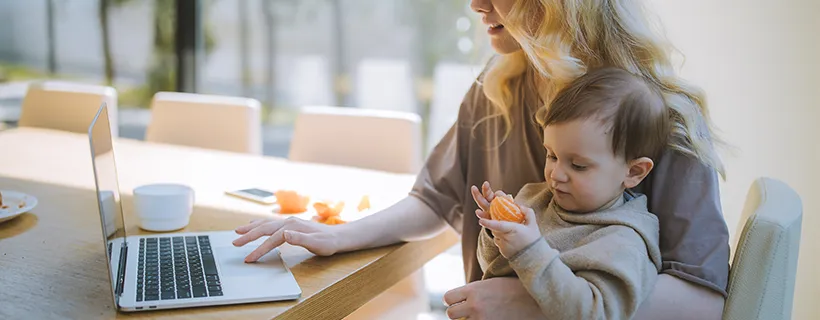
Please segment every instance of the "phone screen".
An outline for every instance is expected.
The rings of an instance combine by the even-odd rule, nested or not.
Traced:
[[[246,189],[242,190],[239,191],[245,193],[249,194],[263,198],[269,197],[274,195],[274,194],[268,191],[254,188],[250,189]]]

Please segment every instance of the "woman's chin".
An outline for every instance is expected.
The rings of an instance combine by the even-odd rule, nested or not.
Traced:
[[[511,54],[517,52],[521,49],[520,44],[511,36],[507,33],[493,36],[490,37],[490,42],[491,46],[495,52],[502,55]]]

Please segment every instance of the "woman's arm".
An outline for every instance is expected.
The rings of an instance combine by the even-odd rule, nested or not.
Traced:
[[[447,314],[451,319],[455,319],[464,317],[482,319],[542,319],[546,318],[541,312],[539,306],[519,280],[515,278],[495,278],[486,280],[473,282],[461,287],[448,291],[443,298],[448,306]],[[641,304],[634,319],[639,320],[645,319],[672,320],[708,319],[721,319],[724,302],[723,297],[719,293],[666,274],[660,274],[653,292],[648,299]]]
[[[337,233],[338,240],[342,241],[339,251],[352,251],[383,246],[401,242],[405,242],[423,240],[437,235],[447,227],[445,221],[423,202],[414,196],[408,196],[395,204],[379,212],[359,220],[339,226]]]
[[[728,229],[722,213],[718,173],[697,159],[669,149],[660,159],[651,173],[635,191],[646,195],[649,201],[648,208],[659,218],[660,232],[660,247],[663,262],[661,272],[710,290],[725,297],[728,280],[730,247]]]
[[[270,219],[253,221],[249,224],[236,229],[237,234],[243,235],[232,242],[236,246],[242,246],[263,236],[270,237],[246,257],[245,262],[256,261],[270,251],[286,242],[294,245],[301,246],[318,255],[331,255],[339,252],[352,251],[388,245],[403,241],[413,241],[435,236],[447,226],[443,219],[419,199],[413,196],[409,196],[395,204],[368,217],[344,225],[330,226],[311,221],[295,218],[270,220]]]
[[[317,255],[331,255],[338,252],[351,251],[388,245],[403,241],[419,240],[433,236],[440,232],[450,223],[460,222],[461,204],[466,182],[462,162],[469,144],[459,140],[469,139],[469,134],[460,133],[460,130],[469,130],[469,126],[454,124],[430,154],[409,195],[395,204],[368,217],[342,225],[328,226],[316,222],[293,218],[282,220],[266,220],[254,221],[247,225],[237,228],[236,232],[242,236],[232,242],[236,246],[242,246],[263,236],[270,236],[263,244],[246,257],[246,262],[254,261],[285,242],[305,248]],[[458,123],[462,123],[471,116],[472,98],[478,92],[475,84],[467,94],[460,110]]]
[[[660,274],[653,293],[641,305],[634,319],[638,320],[649,319],[677,319],[681,320],[698,319],[721,319],[725,302],[723,296],[715,291],[706,288],[667,274]]]

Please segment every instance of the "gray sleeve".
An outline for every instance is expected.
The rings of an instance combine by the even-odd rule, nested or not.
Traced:
[[[491,231],[485,228],[482,228],[479,234],[477,254],[477,260],[483,271],[482,280],[490,278],[516,276],[515,272],[511,267],[509,262],[500,252],[498,248],[494,243],[494,239],[491,235]]]
[[[652,291],[657,275],[657,268],[649,258],[643,241],[637,233],[625,227],[614,227],[618,229],[590,243],[559,255],[558,251],[551,248],[545,240],[539,240],[509,260],[511,265],[530,294],[536,301],[544,314],[556,319],[629,319],[635,312],[644,298]],[[569,268],[570,263],[578,271],[574,272]]]
[[[717,172],[700,161],[669,149],[659,160],[652,172],[635,191],[646,195],[648,199],[648,209],[658,217],[660,228],[660,240],[659,245],[662,257],[662,272],[705,287],[725,295],[728,282],[730,248],[728,229],[722,213]]]

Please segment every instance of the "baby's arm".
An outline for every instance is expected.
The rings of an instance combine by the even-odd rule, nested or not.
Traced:
[[[490,235],[490,231],[486,228],[482,228],[479,234],[477,249],[477,258],[483,272],[482,280],[497,277],[512,276],[516,275],[511,268],[509,262],[500,252],[493,239]]]
[[[652,289],[657,275],[657,268],[648,257],[647,250],[642,238],[632,229],[621,226],[612,226],[599,230],[605,234],[582,246],[565,252],[559,256],[559,252],[551,248],[545,240],[537,241],[514,256],[510,257],[510,263],[529,292],[539,305],[543,313],[552,317],[562,319],[630,319],[642,301]],[[573,273],[570,266],[579,271]]]

